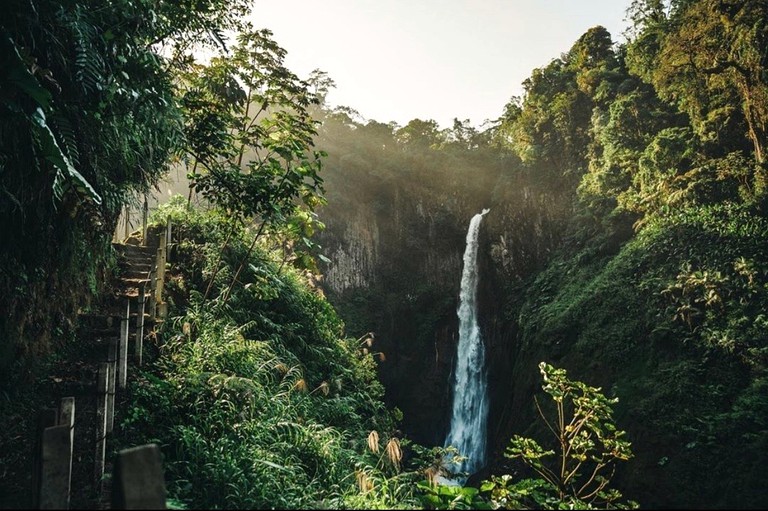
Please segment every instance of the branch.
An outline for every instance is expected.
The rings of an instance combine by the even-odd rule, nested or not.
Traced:
[[[536,471],[540,475],[551,484],[558,488],[562,487],[560,486],[558,477],[549,469],[543,464],[539,467],[535,466],[524,458],[523,457],[523,461]]]
[[[586,491],[588,487],[595,479],[597,475],[598,471],[605,467],[607,464],[601,461],[602,462],[598,462],[593,472],[590,477],[584,485],[578,491],[576,496],[583,500],[593,497],[603,488],[607,485],[610,480],[615,472],[615,468],[614,466],[610,477],[604,478],[603,482],[591,493],[583,497],[579,497],[582,492]]]
[[[543,413],[538,402],[538,400],[536,396],[534,396],[535,405],[536,405],[539,414],[546,424],[547,426],[555,437],[555,438],[559,438],[558,434],[551,425]]]
[[[262,218],[261,224],[246,254],[240,264],[223,298],[223,303],[226,303],[237,280],[250,255],[251,255],[257,241],[261,235],[266,225],[269,215],[267,215]],[[276,190],[275,194],[279,193],[290,172],[290,168],[287,168]]]
[[[223,245],[220,249],[218,255],[218,259],[215,265],[213,274],[210,279],[208,284],[204,295],[203,302],[206,300],[212,287],[215,278],[219,271],[220,267],[221,259],[222,261],[224,251],[228,244],[233,233],[234,233],[235,229],[234,224],[229,232],[227,237]]]

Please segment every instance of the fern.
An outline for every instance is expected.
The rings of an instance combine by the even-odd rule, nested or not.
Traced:
[[[80,154],[78,149],[77,138],[69,118],[62,113],[57,111],[52,114],[49,119],[52,125],[52,129],[56,134],[61,143],[62,148],[72,164],[76,167],[80,167]]]
[[[72,13],[72,19],[67,24],[75,39],[75,57],[74,62],[75,66],[75,80],[87,94],[95,93],[100,87],[105,67],[104,61],[100,53],[94,46],[94,41],[100,39],[95,27],[86,20],[82,12],[82,6],[78,5]]]

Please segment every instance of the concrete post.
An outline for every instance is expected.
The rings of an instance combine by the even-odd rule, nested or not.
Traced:
[[[105,362],[100,365],[98,375],[97,385],[96,434],[95,442],[96,446],[95,456],[94,479],[95,486],[97,493],[101,494],[101,487],[104,474],[106,448],[107,420],[107,408],[109,381],[109,364]]]
[[[149,314],[153,319],[157,319],[156,294],[156,286],[157,282],[156,273],[156,266],[150,271],[150,282],[149,305]]]
[[[113,473],[112,500],[112,509],[166,509],[166,491],[165,487],[161,453],[159,447],[155,444],[146,445],[120,451],[116,460]]]
[[[118,387],[125,390],[127,382],[127,363],[128,345],[129,331],[130,309],[130,299],[126,298],[126,306],[125,313],[121,320],[121,329],[120,342],[118,356]]]
[[[147,230],[148,208],[148,200],[145,192],[144,199],[142,217],[142,239],[141,246],[147,246]]]
[[[114,412],[117,372],[118,347],[119,339],[115,338],[111,338],[108,350],[108,356],[107,361],[108,365],[108,376],[109,380],[107,396],[107,432],[112,433],[114,426]]]
[[[170,261],[172,240],[172,222],[170,218],[168,218],[166,228],[166,239],[165,243],[166,251],[166,261]]]
[[[39,413],[37,419],[37,424],[33,454],[32,497],[30,507],[37,509],[40,507],[40,491],[43,461],[42,459],[43,447],[43,436],[45,429],[57,425],[58,413],[57,409],[42,409]]]
[[[138,304],[137,311],[137,321],[135,347],[135,359],[137,366],[141,366],[142,364],[143,336],[144,338],[144,316],[145,304],[146,284],[142,283],[139,288]]]
[[[155,294],[155,301],[156,311],[162,318],[163,316],[162,311],[165,309],[162,307],[163,301],[163,292],[165,275],[166,257],[166,247],[164,243],[164,238],[161,238],[161,245],[157,251],[157,274]]]
[[[72,458],[73,458],[74,440],[75,414],[75,397],[65,397],[61,399],[59,407],[59,418],[58,425],[65,426],[69,429],[69,443],[68,464],[66,468],[66,483],[67,505],[68,508],[71,492]]]
[[[43,433],[42,444],[42,464],[39,495],[39,509],[68,509],[70,497],[69,493],[70,485],[72,454],[72,440],[70,425],[64,424],[46,428]]]

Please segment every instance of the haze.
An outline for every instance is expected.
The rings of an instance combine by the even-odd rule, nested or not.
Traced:
[[[338,86],[328,94],[328,104],[349,106],[360,112],[364,118],[403,125],[413,118],[434,119],[443,127],[450,126],[453,118],[468,119],[478,127],[487,119],[496,119],[511,96],[522,94],[522,82],[534,68],[543,66],[569,49],[578,37],[591,27],[601,24],[611,32],[614,42],[621,40],[627,25],[624,19],[629,0],[282,0],[256,2],[253,21],[258,28],[269,28],[280,45],[288,51],[287,66],[305,79],[315,67],[327,72]]]

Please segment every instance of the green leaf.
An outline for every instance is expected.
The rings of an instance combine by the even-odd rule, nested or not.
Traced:
[[[47,124],[45,114],[42,109],[38,107],[32,115],[31,118],[39,136],[43,157],[57,168],[61,174],[68,178],[70,183],[76,190],[81,195],[92,200],[97,204],[101,204],[101,197],[90,184],[71,164],[69,160],[62,151],[57,142],[54,135]]]
[[[31,98],[42,108],[48,108],[51,100],[51,95],[49,91],[42,87],[34,76],[27,68],[17,49],[16,45],[9,36],[5,35],[0,40],[0,53],[2,56],[0,62],[0,69],[5,70],[5,79],[10,83],[16,86],[25,94]]]

